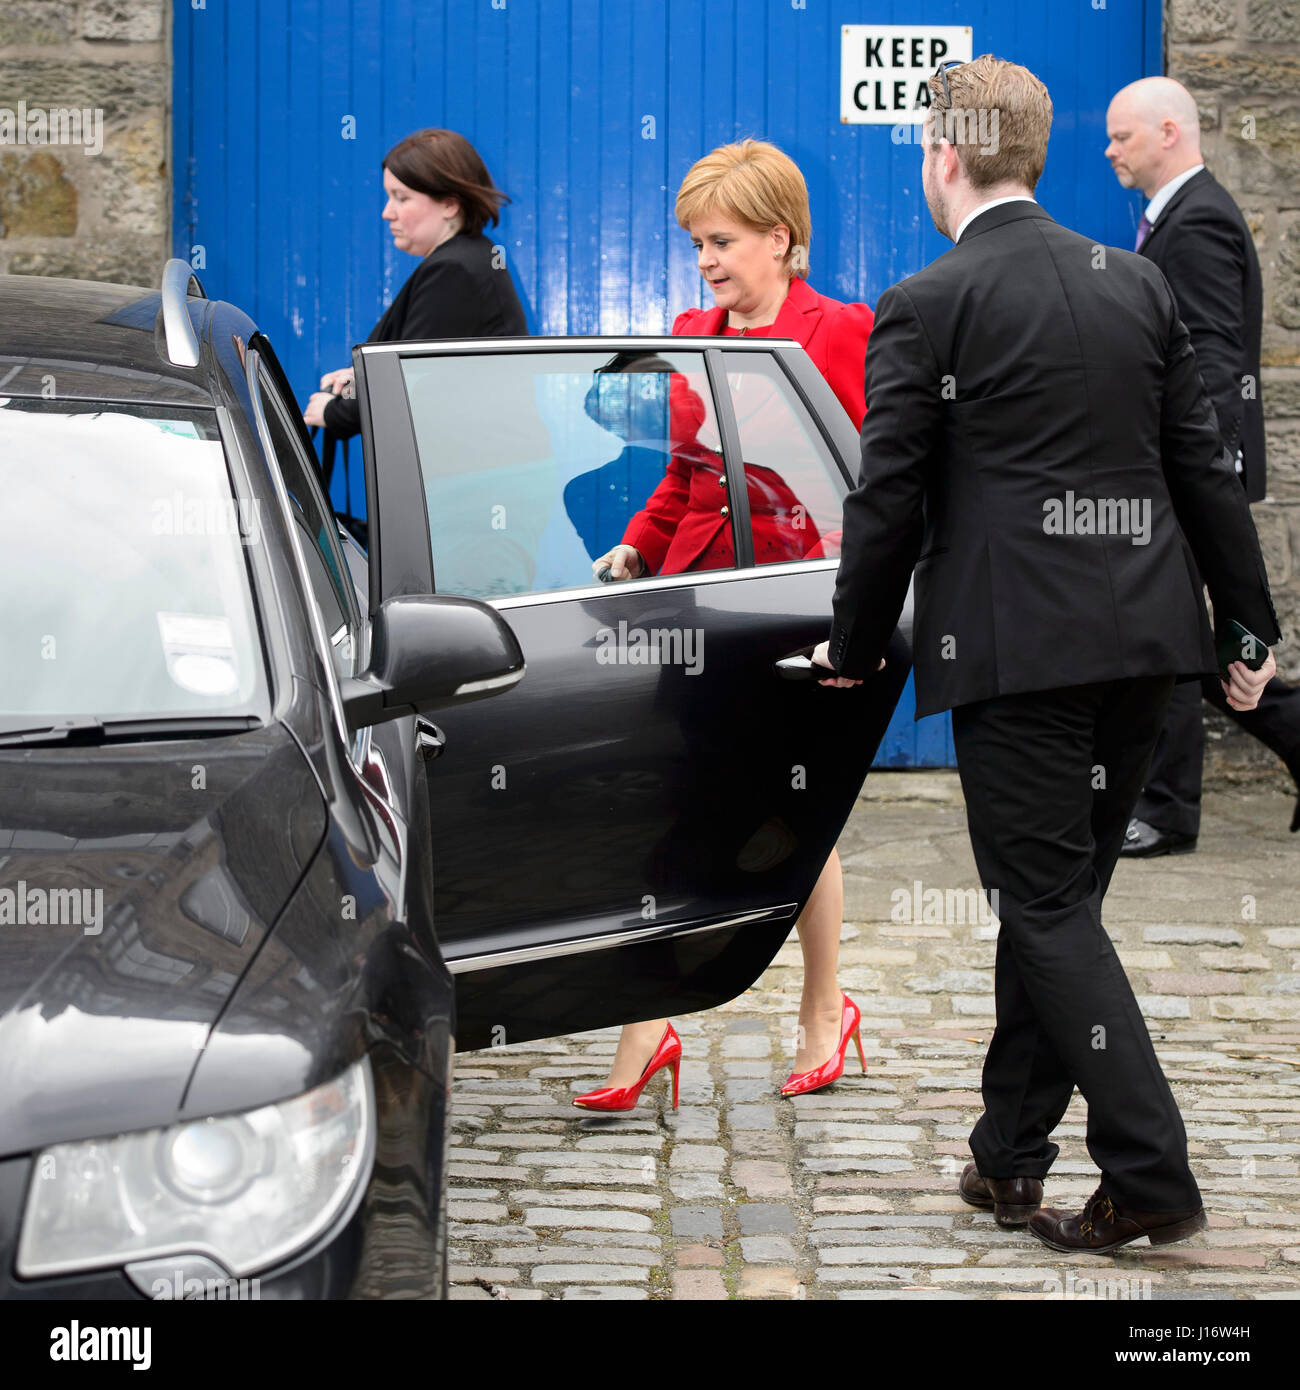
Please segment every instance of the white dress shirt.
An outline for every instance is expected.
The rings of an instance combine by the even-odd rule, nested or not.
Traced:
[[[984,203],[968,214],[959,226],[954,239],[954,243],[959,242],[963,233],[973,220],[984,212],[1007,203],[1018,201],[1037,202],[1034,198],[1024,195],[1012,195],[993,199]]]
[[[1205,165],[1201,163],[1185,171],[1162,186],[1153,196],[1148,204],[1144,214],[1149,224],[1153,227],[1169,202],[1182,186],[1203,169]]]

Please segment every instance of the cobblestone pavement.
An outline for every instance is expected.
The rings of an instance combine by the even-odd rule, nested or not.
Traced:
[[[980,1063],[993,1023],[994,924],[890,920],[895,889],[964,889],[977,885],[955,773],[873,773],[840,844],[847,882],[840,982],[862,1008],[867,1075],[854,1058],[834,1088],[790,1101],[776,1094],[790,1067],[801,974],[794,935],[755,987],[719,1010],[673,1020],[684,1041],[680,1111],[673,1113],[663,1072],[628,1117],[582,1116],[568,1100],[605,1076],[616,1029],[461,1055],[458,1063],[451,1179],[452,1297],[471,1299],[788,1299],[1299,1298],[1300,1288],[1300,838],[1287,834],[1291,803],[1275,792],[1208,792],[1199,853],[1119,866],[1107,902],[1107,924],[1139,997],[1186,1121],[1191,1157],[1211,1218],[1207,1232],[1161,1251],[1142,1242],[1116,1257],[1059,1255],[960,1202],[953,1190],[978,1113]],[[1047,1184],[1046,1204],[1078,1208],[1094,1188],[1096,1173],[1083,1144],[1083,1104],[1077,1095],[1056,1135],[1062,1150]]]

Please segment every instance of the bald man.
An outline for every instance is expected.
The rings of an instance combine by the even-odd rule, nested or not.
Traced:
[[[1254,242],[1236,202],[1206,169],[1201,155],[1199,114],[1193,96],[1179,83],[1166,77],[1152,77],[1128,85],[1113,98],[1107,114],[1107,157],[1124,188],[1140,188],[1148,200],[1137,229],[1135,249],[1160,267],[1172,289],[1197,358],[1199,370],[1215,408],[1221,438],[1251,502],[1265,495],[1265,438],[1260,383],[1262,283]],[[1217,680],[1176,684],[1143,791],[1127,830],[1121,856],[1132,858],[1195,851],[1199,832],[1204,740],[1201,709],[1202,694],[1282,758],[1300,785],[1300,691],[1274,678],[1264,690],[1257,708],[1245,713],[1229,707]],[[1291,821],[1291,831],[1300,830],[1300,797]]]

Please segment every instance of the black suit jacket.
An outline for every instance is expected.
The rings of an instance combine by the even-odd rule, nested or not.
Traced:
[[[862,679],[873,671],[898,618],[915,565],[914,659],[918,717],[983,698],[1144,675],[1209,673],[1217,665],[1195,564],[1208,584],[1219,623],[1234,617],[1267,643],[1279,636],[1255,529],[1243,490],[1225,459],[1213,412],[1169,287],[1149,259],[1097,245],[1059,225],[1037,203],[1015,202],[981,213],[947,254],[881,296],[866,358],[867,411],[862,429],[860,483],[847,497],[829,657],[839,674]]]
[[[371,332],[366,342],[497,336],[521,336],[527,333],[525,315],[508,268],[493,265],[493,243],[484,235],[460,233],[440,245],[423,258]],[[361,429],[358,402],[340,397],[328,402],[323,415],[327,428],[344,438],[355,434]]]
[[[1199,369],[1215,409],[1223,441],[1233,455],[1242,450],[1242,477],[1249,499],[1256,502],[1265,496],[1266,450],[1260,367],[1263,299],[1261,273],[1253,238],[1232,196],[1203,168],[1178,190],[1158,218],[1139,252],[1158,266],[1170,284],[1197,357]]]

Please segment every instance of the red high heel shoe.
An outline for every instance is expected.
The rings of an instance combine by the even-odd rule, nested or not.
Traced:
[[[841,1035],[839,1045],[835,1053],[822,1065],[810,1071],[799,1074],[792,1073],[781,1088],[781,1095],[796,1095],[809,1093],[830,1085],[840,1077],[844,1069],[846,1049],[851,1038],[855,1042],[864,1074],[866,1070],[865,1059],[860,1038],[860,1010],[847,995],[842,993]]]
[[[672,1067],[672,1102],[674,1110],[678,1108],[679,1071],[683,1044],[669,1022],[659,1044],[638,1081],[628,1087],[604,1087],[573,1098],[572,1104],[580,1108],[598,1111],[628,1111],[634,1109],[642,1090],[657,1071],[668,1065]]]

